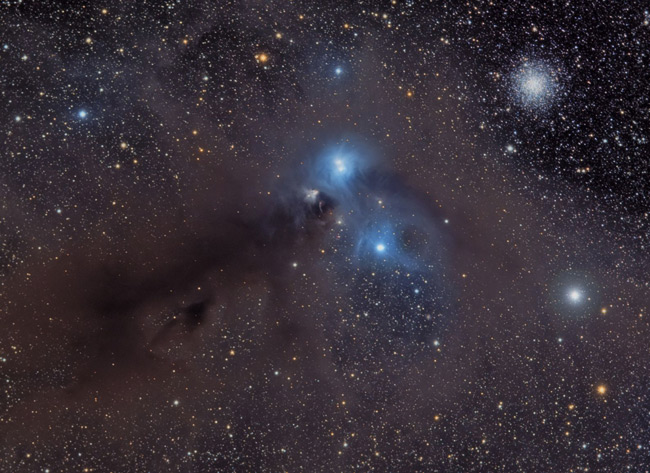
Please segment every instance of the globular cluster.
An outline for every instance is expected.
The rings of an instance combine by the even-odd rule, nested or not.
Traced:
[[[504,472],[650,472],[649,248],[650,14],[643,2],[403,1],[58,1],[0,1],[1,196],[0,333],[0,472]]]
[[[558,92],[558,79],[551,68],[543,64],[526,62],[514,72],[513,79],[514,82],[513,87],[518,98],[521,106],[530,109],[538,109],[547,107],[552,103]]]

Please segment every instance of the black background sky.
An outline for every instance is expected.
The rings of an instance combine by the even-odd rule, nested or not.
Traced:
[[[650,5],[638,2],[193,1],[142,2],[0,2],[0,175],[1,209],[0,472],[244,471],[511,472],[650,471],[650,363],[648,313]]]

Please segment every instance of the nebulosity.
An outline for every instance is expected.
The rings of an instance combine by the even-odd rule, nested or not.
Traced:
[[[59,2],[5,1],[0,7],[0,99],[5,115],[0,121],[0,244],[0,381],[0,472],[132,471],[451,472],[648,471],[649,426],[648,168],[648,12],[637,4],[520,2],[362,2]]]
[[[331,266],[342,278],[350,280],[348,294],[351,311],[368,313],[368,297],[358,297],[367,290],[366,284],[378,291],[373,311],[378,318],[392,319],[396,310],[401,312],[406,325],[415,324],[418,329],[404,329],[411,337],[431,340],[442,333],[444,321],[438,314],[452,303],[445,273],[445,254],[450,248],[448,237],[443,229],[443,220],[439,212],[386,163],[386,157],[355,139],[346,138],[336,145],[327,145],[305,161],[298,172],[290,175],[296,186],[304,193],[304,200],[327,228],[321,243],[323,253],[333,253]],[[396,292],[405,294],[407,299],[388,305],[382,295]],[[416,297],[420,308],[413,313],[411,304]]]

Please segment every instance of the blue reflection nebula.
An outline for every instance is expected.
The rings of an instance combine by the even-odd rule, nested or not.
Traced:
[[[346,140],[314,153],[300,170],[300,192],[303,200],[312,206],[322,200],[331,203],[337,224],[335,245],[340,254],[348,254],[349,261],[360,267],[371,267],[378,269],[394,270],[399,267],[415,272],[437,266],[440,259],[440,235],[434,223],[433,212],[426,201],[411,192],[400,176],[386,166],[376,152],[363,143],[352,140]]]
[[[342,146],[340,145],[329,149],[321,155],[315,159],[314,165],[311,167],[309,179],[311,182],[311,186],[336,196],[354,191],[358,180],[363,176],[363,172],[367,165],[367,159],[362,159],[358,151],[351,146]]]

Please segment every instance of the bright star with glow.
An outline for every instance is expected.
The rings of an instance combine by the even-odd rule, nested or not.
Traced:
[[[335,73],[337,76],[342,74],[343,70],[340,66],[335,68]]]
[[[352,146],[346,145],[335,145],[324,151],[320,156],[316,157],[313,164],[308,168],[309,174],[307,183],[306,193],[311,189],[317,189],[321,192],[330,195],[339,195],[353,191],[352,185],[361,172],[363,165],[363,158]]]
[[[87,117],[87,112],[85,110],[81,110],[78,112],[78,116],[83,119]]]
[[[386,246],[382,243],[378,243],[375,248],[380,253],[384,252],[386,250]]]
[[[577,289],[573,289],[569,291],[568,296],[570,301],[574,303],[577,303],[581,301],[583,297],[582,293],[578,290]]]

